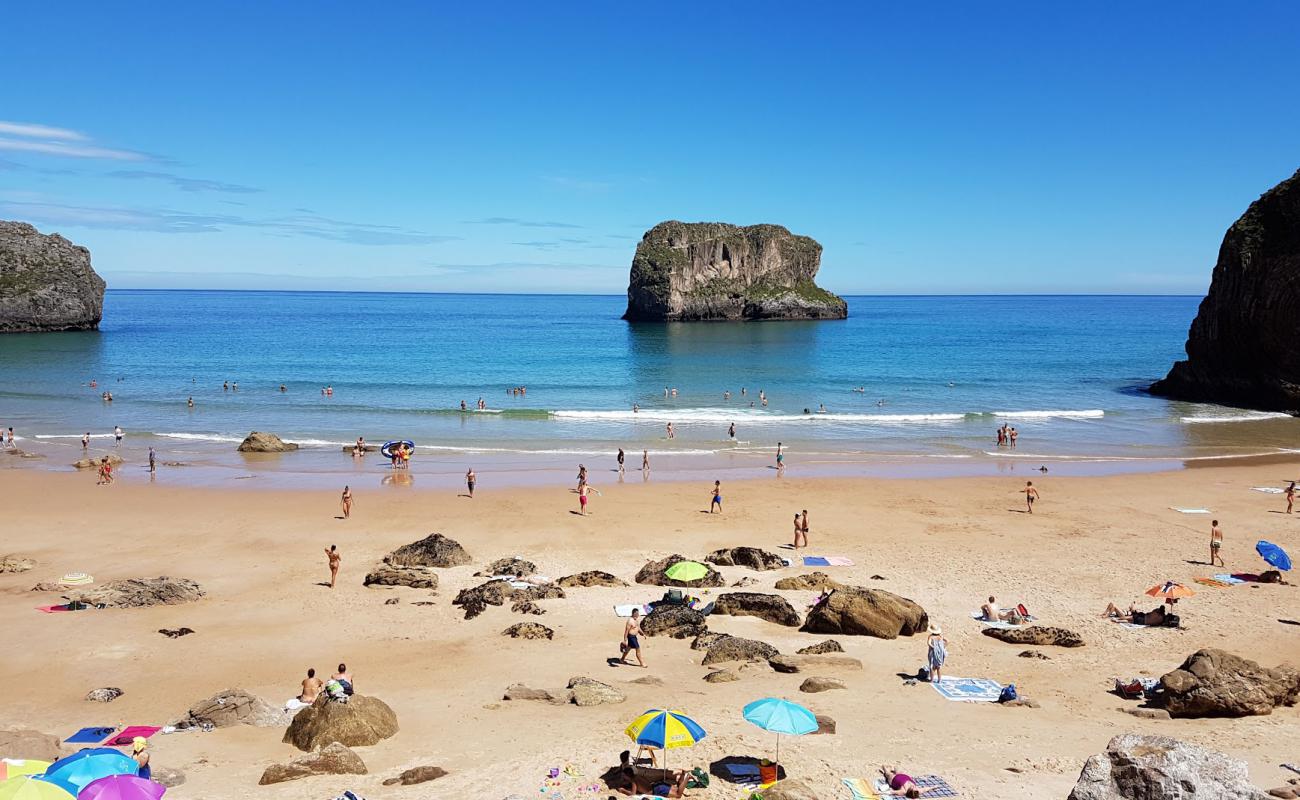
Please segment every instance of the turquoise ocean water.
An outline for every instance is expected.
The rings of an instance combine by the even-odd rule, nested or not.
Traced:
[[[362,434],[371,443],[402,437],[418,443],[414,480],[451,481],[469,466],[513,476],[574,469],[579,462],[610,468],[616,448],[625,447],[635,468],[646,448],[658,473],[768,475],[777,442],[785,443],[791,471],[843,474],[957,474],[1005,472],[1052,464],[1057,471],[1163,468],[1173,462],[1280,452],[1300,443],[1300,421],[1285,417],[1158,399],[1140,391],[1179,358],[1198,297],[850,297],[850,319],[840,322],[632,324],[621,321],[623,297],[242,292],[109,291],[100,332],[21,335],[0,337],[0,425],[16,427],[20,446],[44,459],[4,459],[3,467],[64,468],[81,453],[80,435],[90,430],[95,453],[110,447],[114,424],[127,431],[123,454],[138,463],[150,445],[162,460],[186,462],[196,480],[353,474],[356,482],[391,479],[376,456],[355,464],[340,448]],[[272,431],[304,446],[300,453],[267,459],[237,457],[233,447],[251,430]],[[996,448],[994,430],[1005,421],[1020,430],[1017,451]],[[462,414],[461,400],[473,408],[481,397],[489,410]],[[506,392],[526,385],[526,397]]]

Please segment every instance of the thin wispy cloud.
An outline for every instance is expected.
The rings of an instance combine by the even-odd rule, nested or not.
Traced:
[[[188,178],[170,173],[144,170],[117,170],[106,174],[111,177],[129,180],[155,180],[168,183],[183,191],[192,192],[216,192],[238,194],[249,194],[262,192],[259,188],[204,179]]]
[[[72,130],[45,125],[0,121],[0,134],[40,139],[72,141],[88,141],[89,137],[82,133]]]
[[[175,234],[215,233],[234,228],[257,229],[274,236],[300,236],[368,246],[427,245],[456,240],[460,237],[433,234],[392,226],[353,222],[312,215],[291,216],[260,219],[228,214],[202,214],[163,209],[91,206],[20,200],[16,201],[0,201],[0,215],[7,215],[42,223],[100,229],[140,231]]]
[[[613,182],[594,180],[582,179],[565,176],[543,176],[544,180],[558,187],[585,192],[606,192],[614,186]]]
[[[87,135],[73,130],[31,123],[24,123],[0,120],[0,151],[22,152],[63,157],[125,161],[153,161],[158,159],[142,152],[98,145]]]
[[[475,220],[464,220],[465,224],[496,225],[510,225],[533,228],[572,229],[580,229],[584,226],[574,224],[551,221],[537,221],[511,217],[489,217]]]

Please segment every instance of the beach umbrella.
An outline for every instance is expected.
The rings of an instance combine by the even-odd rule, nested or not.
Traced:
[[[41,760],[29,759],[0,759],[0,781],[25,775],[42,775],[49,766],[50,762]]]
[[[668,772],[668,750],[683,747],[690,747],[708,735],[699,724],[679,711],[650,709],[635,719],[625,730],[625,734],[637,744],[664,750],[664,771],[666,780]]]
[[[1148,589],[1145,593],[1146,595],[1167,600],[1176,600],[1194,596],[1195,592],[1189,588],[1173,581],[1167,581],[1163,584],[1158,584]]]
[[[819,727],[815,714],[803,706],[783,699],[770,697],[748,703],[743,710],[743,715],[746,720],[767,731],[777,733],[776,759],[774,763],[779,767],[779,743],[781,734],[794,735],[803,735],[815,732]]]
[[[1265,540],[1260,540],[1256,545],[1257,552],[1266,562],[1280,570],[1287,571],[1291,570],[1292,566],[1291,560],[1287,553],[1280,547]]]
[[[135,775],[120,774],[107,776],[93,781],[85,786],[78,796],[78,800],[159,800],[166,791],[166,787],[152,780]]]
[[[39,777],[28,775],[14,776],[0,783],[0,800],[73,800],[74,796],[64,789]]]
[[[89,783],[105,776],[121,774],[135,775],[138,771],[138,765],[134,759],[113,748],[88,748],[54,762],[45,772],[42,778],[61,787],[69,793],[75,796]]]
[[[666,569],[664,573],[668,579],[684,582],[690,582],[704,577],[708,572],[708,568],[703,564],[693,561],[679,561]]]

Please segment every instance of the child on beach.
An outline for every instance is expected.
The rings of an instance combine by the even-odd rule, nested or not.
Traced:
[[[722,497],[720,491],[720,480],[716,480],[712,492],[712,499],[709,514],[715,513],[714,509],[716,508],[717,512],[721,514],[722,508]]]
[[[1219,526],[1219,520],[1212,520],[1211,530],[1210,551],[1210,566],[1215,566],[1215,561],[1217,558],[1219,566],[1226,566],[1221,557],[1220,551],[1223,541],[1223,533]]]
[[[1025,489],[1021,490],[1026,495],[1027,513],[1032,514],[1033,512],[1033,505],[1039,496],[1037,489],[1033,486],[1032,481],[1027,481]]]

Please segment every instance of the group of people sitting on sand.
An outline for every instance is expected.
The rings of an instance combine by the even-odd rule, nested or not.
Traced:
[[[295,711],[313,705],[322,693],[332,702],[347,703],[349,697],[353,695],[354,680],[345,663],[339,663],[337,672],[327,681],[317,678],[315,668],[308,669],[306,678],[302,681],[300,694],[285,704],[285,711]]]

